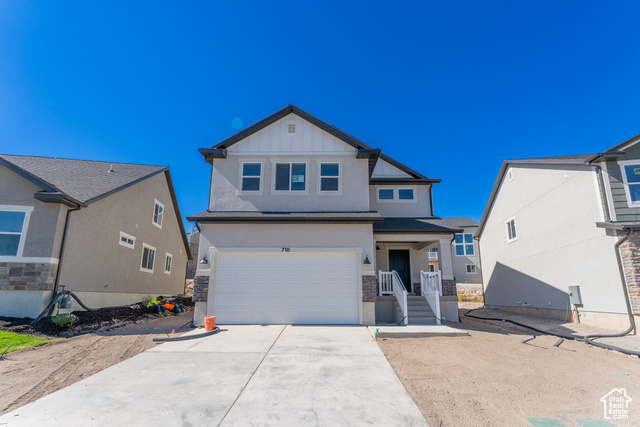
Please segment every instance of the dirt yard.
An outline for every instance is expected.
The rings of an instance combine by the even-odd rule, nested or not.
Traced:
[[[529,426],[536,425],[559,426],[597,425],[640,426],[640,360],[636,357],[593,347],[581,342],[567,340],[558,348],[552,347],[558,338],[551,336],[540,336],[524,345],[519,341],[532,334],[525,329],[502,323],[463,318],[463,323],[448,325],[468,331],[469,337],[444,337],[413,339],[387,339],[378,341],[381,348],[430,425],[447,427],[458,426]],[[607,420],[613,424],[586,424],[575,421],[585,419],[604,420],[604,403],[599,399],[615,388],[626,388],[628,396],[634,400],[629,404],[629,421]],[[526,420],[535,418],[556,419],[563,424],[544,424],[544,420]]]
[[[128,319],[114,319],[104,314],[99,316],[102,321],[96,324],[85,323],[78,335],[38,347],[7,353],[0,362],[0,415],[10,411],[78,381],[157,345],[152,341],[154,337],[165,336],[175,330],[175,337],[192,329],[188,327],[193,317],[192,307],[187,307],[186,313],[162,315],[157,314],[132,316]],[[65,336],[64,332],[55,333],[56,329],[50,330],[48,334],[42,332],[52,328],[43,324],[35,331],[24,325],[10,325],[5,321],[0,329],[23,333],[34,333],[41,336]],[[92,316],[96,318],[96,314],[86,313],[85,320]]]

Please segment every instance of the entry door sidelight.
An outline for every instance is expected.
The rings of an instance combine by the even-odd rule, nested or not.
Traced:
[[[409,263],[410,251],[408,250],[389,250],[389,269],[397,272],[404,284],[408,292],[412,292],[412,287],[410,271],[410,261]]]

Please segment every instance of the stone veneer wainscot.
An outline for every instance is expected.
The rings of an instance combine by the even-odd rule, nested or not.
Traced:
[[[35,291],[49,291],[53,290],[54,282],[58,266],[57,264],[39,263],[12,263],[2,262],[0,265],[0,290]]]

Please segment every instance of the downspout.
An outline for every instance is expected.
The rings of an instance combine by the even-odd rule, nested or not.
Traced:
[[[64,252],[69,223],[70,213],[82,209],[79,205],[78,207],[71,209],[67,210],[66,215],[65,223],[62,236],[58,264],[58,268],[57,268],[51,300],[52,301],[54,300],[58,290],[59,281],[63,259]],[[49,312],[49,316],[53,311],[53,304]]]
[[[604,180],[602,174],[602,168],[599,166],[594,166],[597,175],[599,188],[605,216],[605,221],[610,223],[611,219],[611,213],[610,213],[606,194]]]
[[[431,216],[434,217],[435,217],[433,199],[433,184],[430,184],[429,186],[430,198],[430,202]]]

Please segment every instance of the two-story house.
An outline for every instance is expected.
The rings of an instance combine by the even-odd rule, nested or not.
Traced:
[[[17,155],[0,155],[0,316],[36,318],[60,290],[73,291],[84,304],[92,308],[130,304],[159,295],[175,295],[183,292],[187,261],[190,257],[189,247],[168,167]],[[75,302],[72,309],[81,309]]]
[[[198,266],[195,279],[196,323],[201,323],[204,315],[215,315],[219,323],[280,324],[376,324],[376,317],[407,322],[433,321],[441,317],[457,320],[457,306],[450,248],[453,234],[463,231],[434,216],[431,186],[441,180],[426,177],[340,130],[291,105],[211,147],[199,150],[211,166],[211,184],[208,210],[188,218],[201,230]],[[428,250],[440,247],[440,272],[429,272]]]
[[[640,134],[601,153],[504,161],[482,218],[478,232],[486,303],[511,310],[582,322],[596,326],[623,329],[634,323],[633,313],[640,314],[640,264],[637,257],[640,252]]]

